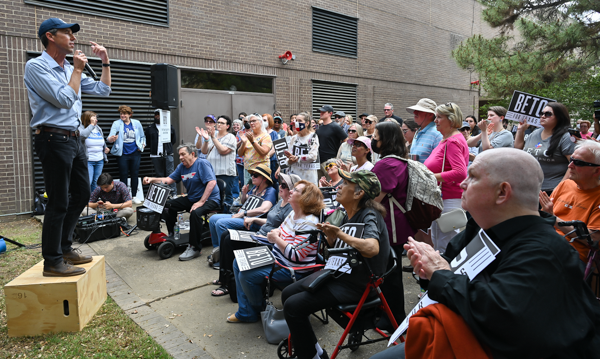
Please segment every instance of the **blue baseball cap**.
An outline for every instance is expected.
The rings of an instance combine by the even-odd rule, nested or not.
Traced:
[[[76,23],[65,23],[62,19],[56,18],[50,18],[44,21],[43,21],[39,28],[38,37],[40,38],[47,32],[52,29],[61,29],[70,28],[74,34],[80,30],[80,25]]]

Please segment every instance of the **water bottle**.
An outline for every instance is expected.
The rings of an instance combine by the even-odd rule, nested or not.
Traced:
[[[183,222],[183,214],[178,214],[177,221],[177,222],[179,225],[181,229]]]
[[[176,223],[174,229],[174,238],[175,240],[179,240],[180,238],[180,227],[179,223]]]

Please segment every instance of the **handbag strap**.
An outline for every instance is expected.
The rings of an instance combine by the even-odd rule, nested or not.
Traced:
[[[400,204],[392,195],[388,193],[388,198],[390,206],[391,217],[393,237],[393,243],[397,243],[396,227],[395,223],[394,206],[394,205],[398,207],[402,212],[405,215],[406,211]]]
[[[446,140],[444,152],[443,161],[442,167],[440,175],[444,172],[445,164],[446,155],[448,143],[448,141]],[[440,189],[441,191],[442,183],[441,181],[440,181],[438,186]]]

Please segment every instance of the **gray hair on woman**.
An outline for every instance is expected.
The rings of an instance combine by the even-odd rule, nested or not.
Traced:
[[[236,124],[237,124],[241,127],[239,128],[243,128],[243,123],[240,119],[236,119],[231,123]]]
[[[252,118],[255,118],[259,123],[261,127],[261,132],[266,132],[266,130],[268,125],[263,122],[262,117],[261,115],[257,114],[251,114],[246,117],[249,123],[252,121]]]

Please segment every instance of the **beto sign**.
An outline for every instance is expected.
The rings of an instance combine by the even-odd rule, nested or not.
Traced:
[[[520,122],[527,121],[528,124],[540,127],[540,114],[544,107],[550,102],[557,102],[555,100],[534,95],[518,91],[514,91],[505,119]]]

